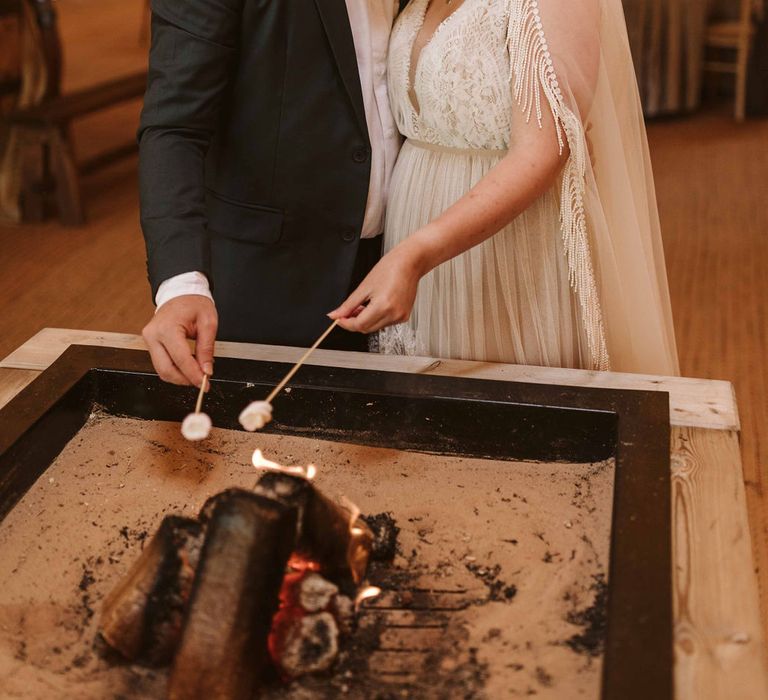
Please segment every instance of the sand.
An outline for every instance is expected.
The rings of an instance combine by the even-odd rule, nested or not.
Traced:
[[[195,445],[180,438],[178,424],[96,415],[88,422],[0,526],[0,698],[161,698],[164,692],[166,672],[107,662],[93,649],[101,600],[125,572],[166,513],[194,515],[209,496],[231,486],[251,487],[258,476],[249,461],[255,447],[280,464],[318,464],[317,484],[330,495],[344,495],[358,504],[364,513],[390,512],[400,526],[399,553],[393,565],[374,573],[387,586],[428,590],[432,604],[447,599],[461,602],[464,609],[439,613],[440,629],[414,629],[411,622],[378,635],[376,645],[390,649],[414,644],[414,654],[369,650],[372,687],[386,689],[386,682],[417,680],[421,666],[430,672],[429,692],[401,690],[404,697],[473,697],[596,698],[600,695],[602,600],[607,572],[613,479],[613,462],[590,465],[519,463],[428,455],[287,436],[274,436],[215,429],[207,441]],[[345,673],[272,692],[273,696],[302,698],[327,696],[372,697],[354,675],[361,672],[349,653]],[[401,607],[404,594],[387,592],[361,620],[361,635],[415,614],[382,608]],[[352,639],[346,645],[365,650],[365,644]],[[403,659],[403,668],[393,667],[393,659]]]

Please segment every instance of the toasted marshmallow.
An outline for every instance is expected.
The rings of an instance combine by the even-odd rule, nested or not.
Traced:
[[[188,440],[193,441],[201,441],[209,436],[212,426],[212,422],[209,416],[205,413],[200,412],[187,415],[182,423],[181,430],[182,435]]]
[[[241,413],[239,417],[239,421],[243,428],[249,432],[253,432],[261,429],[272,420],[272,405],[265,401],[254,401],[245,408]]]

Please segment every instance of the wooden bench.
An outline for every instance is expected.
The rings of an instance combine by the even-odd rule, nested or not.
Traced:
[[[77,165],[68,131],[72,120],[142,97],[146,84],[146,70],[66,94],[61,94],[62,52],[55,11],[51,0],[0,0],[0,7],[16,8],[23,12],[22,3],[29,3],[36,21],[36,36],[46,75],[46,84],[41,98],[33,104],[16,109],[4,117],[5,126],[14,132],[19,141],[21,156],[21,201],[23,221],[39,221],[44,219],[49,209],[50,200],[54,200],[61,223],[77,226],[85,220],[79,182],[80,175],[97,169],[135,152],[137,147],[134,141]]]
[[[0,46],[4,46],[0,51],[0,111],[7,99],[11,99],[19,94],[22,86],[19,63],[15,56],[5,56],[4,52],[8,50],[6,42],[11,42],[10,51],[16,49],[12,40],[12,32],[16,33],[18,41],[18,31],[22,0],[0,0]]]

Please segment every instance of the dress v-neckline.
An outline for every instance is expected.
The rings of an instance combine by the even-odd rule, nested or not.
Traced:
[[[423,0],[413,34],[409,52],[408,68],[406,77],[407,85],[407,96],[409,104],[415,116],[419,117],[421,113],[420,105],[414,100],[416,80],[424,53],[428,49],[450,20],[468,4],[471,0],[464,0],[446,17],[438,24],[432,34],[419,50],[418,55],[414,55],[415,48],[426,21],[426,15],[431,3],[438,0]]]

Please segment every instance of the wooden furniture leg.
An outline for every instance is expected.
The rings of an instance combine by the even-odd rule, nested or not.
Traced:
[[[21,151],[20,162],[20,190],[22,221],[39,223],[45,219],[46,211],[45,182],[48,176],[47,171],[48,154],[46,145],[37,132],[29,129],[21,128],[19,138]]]
[[[63,224],[75,226],[83,224],[85,220],[80,189],[78,172],[69,138],[65,132],[65,127],[52,127],[49,133],[49,140],[51,151],[51,165],[55,183],[55,192],[60,218]]]
[[[742,38],[738,50],[736,73],[735,108],[735,118],[737,122],[744,122],[746,115],[747,83],[751,40],[748,34]]]

